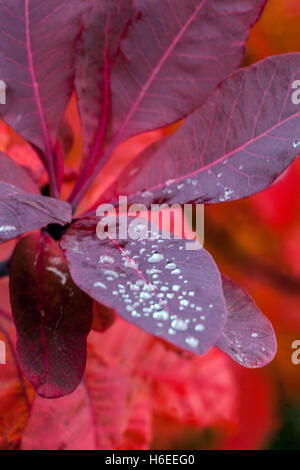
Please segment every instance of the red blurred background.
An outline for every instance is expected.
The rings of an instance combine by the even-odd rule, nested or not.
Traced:
[[[240,201],[206,207],[206,247],[214,256],[220,269],[248,290],[262,310],[273,323],[278,338],[278,353],[273,363],[261,370],[247,370],[233,363],[216,349],[203,358],[184,358],[178,352],[119,320],[105,333],[92,333],[90,340],[90,364],[97,349],[108,370],[113,366],[116,379],[124,376],[131,383],[126,422],[118,436],[104,440],[106,446],[119,449],[285,449],[300,449],[300,367],[291,362],[293,341],[300,338],[300,158],[291,167],[280,180],[267,190],[256,196]],[[245,66],[267,56],[300,50],[300,0],[269,0],[265,13],[251,33]],[[21,447],[54,448],[58,443],[45,434],[37,444],[31,419],[27,422],[28,410],[25,406],[15,368],[0,368],[0,448],[8,449]],[[121,169],[123,165],[144,147],[161,135],[161,131],[132,139],[118,150],[112,163],[107,166],[84,202],[86,207]],[[27,164],[38,178],[43,178],[43,170],[28,147],[1,123],[0,128],[0,149],[6,151],[23,164]],[[72,104],[68,111],[68,119],[76,138],[72,145],[68,161],[70,181],[64,187],[65,195],[70,189],[72,175],[78,164],[80,145],[78,118]],[[114,410],[110,402],[111,389],[107,382],[103,400],[107,403],[105,420],[107,433],[111,435]],[[9,312],[7,280],[1,280],[1,308]],[[39,404],[40,399],[36,399],[34,411],[42,422],[51,403]],[[5,258],[13,248],[11,244],[2,248],[1,259]],[[49,425],[48,433],[56,433],[55,422]],[[33,398],[31,387],[27,384],[30,403]],[[79,439],[73,446],[84,447],[84,442]],[[68,407],[67,398],[62,405]],[[104,372],[98,368],[95,374]]]

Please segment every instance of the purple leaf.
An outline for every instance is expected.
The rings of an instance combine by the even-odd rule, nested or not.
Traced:
[[[1,79],[7,84],[7,95],[6,104],[1,107],[1,117],[22,136],[49,154],[55,142],[57,131],[62,119],[73,88],[74,64],[76,50],[75,45],[79,32],[81,16],[86,4],[80,0],[74,0],[67,2],[63,0],[48,0],[44,2],[37,0],[19,0],[9,1],[0,2],[0,36],[1,48],[0,63]]]
[[[218,84],[231,72],[240,65],[244,57],[245,47],[249,29],[259,18],[266,2],[265,0],[248,0],[226,2],[217,0],[136,0],[136,9],[139,13],[133,26],[129,28],[128,33],[121,44],[121,49],[111,73],[113,132],[119,131],[122,139],[135,134],[160,127],[178,120],[191,112],[202,103]]]
[[[227,303],[228,311],[228,318],[226,326],[221,336],[216,343],[216,346],[227,354],[234,360],[245,367],[254,368],[265,366],[272,361],[277,349],[276,339],[273,328],[270,322],[261,312],[247,292],[231,280],[225,276],[222,276],[224,294]]]
[[[71,207],[68,203],[52,198],[27,192],[5,182],[0,181],[0,243],[5,242],[25,233],[31,231],[47,226],[49,224],[57,224],[64,225],[70,223],[72,219],[72,212]]]
[[[292,103],[292,82],[300,78],[300,53],[293,53],[269,58],[249,67],[235,72],[212,94],[205,104],[193,113],[172,136],[147,150],[127,167],[116,183],[106,192],[105,199],[110,200],[119,195],[129,194],[134,203],[142,202],[146,204],[153,202],[183,203],[192,202],[213,203],[238,199],[252,195],[268,187],[291,163],[299,155],[300,129],[300,107]]]
[[[151,334],[160,337],[181,348],[200,354],[206,353],[220,335],[226,322],[226,306],[223,295],[220,274],[211,256],[203,248],[193,252],[185,250],[185,240],[177,239],[162,239],[163,232],[159,232],[160,240],[140,239],[138,230],[144,230],[143,225],[146,221],[129,219],[135,226],[137,240],[117,240],[111,239],[101,240],[96,236],[97,218],[85,218],[72,224],[61,239],[60,244],[65,254],[73,280],[79,287],[100,303],[111,309],[115,309],[120,316]],[[119,217],[118,221],[123,224],[124,218]]]
[[[96,0],[88,0],[89,9],[83,18],[83,27],[82,42],[76,60],[76,85],[78,104],[80,112],[83,132],[83,155],[87,156],[93,147],[98,151],[105,137],[110,116],[110,69],[119,47],[122,34],[133,11],[131,0],[105,0],[105,2]]]
[[[4,153],[0,152],[0,181],[13,185],[25,191],[34,193],[39,195],[39,189],[27,170],[23,167],[17,164],[14,160]]]
[[[23,371],[41,397],[54,398],[70,393],[77,387],[81,380],[84,372],[86,360],[86,338],[91,326],[92,318],[92,300],[75,286],[71,278],[63,255],[56,242],[44,233],[27,236],[20,241],[16,248],[11,261],[10,291],[13,314],[18,336],[17,349]]]

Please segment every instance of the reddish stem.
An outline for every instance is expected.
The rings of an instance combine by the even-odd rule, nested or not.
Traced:
[[[82,188],[85,184],[96,162],[97,158],[101,151],[105,138],[107,131],[109,117],[110,99],[110,89],[109,85],[110,81],[109,67],[108,46],[109,27],[110,15],[108,15],[106,25],[106,29],[104,53],[104,85],[103,108],[102,113],[103,117],[101,120],[96,140],[93,147],[90,155],[82,171],[70,196],[68,200],[71,203],[77,200],[78,194],[80,194]],[[76,201],[75,206],[77,205]]]

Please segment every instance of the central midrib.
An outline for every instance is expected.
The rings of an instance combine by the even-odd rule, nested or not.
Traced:
[[[131,108],[118,133],[120,135],[122,135],[130,121],[151,85],[164,64],[179,41],[185,32],[187,30],[198,14],[201,8],[203,7],[207,0],[203,0],[196,8],[191,16],[179,32],[175,37],[166,51],[161,58],[157,65],[154,69],[149,78],[145,84],[142,88],[136,100]]]

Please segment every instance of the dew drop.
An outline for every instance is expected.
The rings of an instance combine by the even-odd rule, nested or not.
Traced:
[[[114,263],[115,260],[114,259],[112,256],[105,255],[101,255],[103,256],[100,256],[98,263],[102,264],[106,263],[104,264],[110,264],[110,265]]]
[[[114,279],[118,278],[118,274],[114,271],[110,270],[105,270],[104,273],[106,276],[109,276],[110,280],[113,279]]]
[[[176,264],[171,262],[170,262],[166,264],[166,269],[172,269],[172,270],[176,268]]]
[[[134,232],[136,233],[140,233],[144,231],[146,228],[145,224],[139,223],[134,227]]]
[[[171,324],[172,328],[179,331],[186,331],[188,329],[188,325],[187,325],[186,321],[185,321],[181,319],[175,319],[177,320],[173,320]]]
[[[151,298],[151,294],[150,294],[147,292],[141,292],[140,297],[142,299],[147,300]]]
[[[158,311],[153,314],[153,318],[159,320],[164,320],[164,321],[168,320],[169,316],[168,312],[165,310],[161,310],[159,311]]]
[[[2,225],[4,226],[0,226],[0,232],[5,232],[16,231],[16,227],[7,225]]]
[[[141,314],[134,310],[134,311],[131,312],[131,315],[134,317],[139,317],[137,318],[141,317]]]
[[[185,340],[186,343],[193,348],[196,348],[199,344],[199,340],[197,338],[189,336]]]
[[[104,289],[107,289],[107,287],[104,283],[100,282],[95,282],[93,286],[96,287],[100,287]]]
[[[138,264],[132,259],[126,258],[124,265],[125,267],[130,268],[136,270],[138,269]]]
[[[148,258],[148,262],[151,263],[157,263],[163,260],[164,259],[164,255],[161,254],[157,252],[155,252]]]
[[[181,270],[179,269],[175,269],[172,271],[171,272],[172,275],[180,274],[181,272]]]
[[[130,286],[130,290],[133,291],[139,291],[140,289],[140,287],[139,286],[135,284],[131,284]]]

